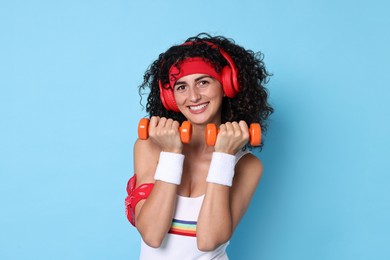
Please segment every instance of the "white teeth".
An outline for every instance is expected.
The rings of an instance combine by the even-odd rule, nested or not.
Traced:
[[[196,106],[192,106],[188,107],[192,110],[196,110],[194,111],[199,110],[200,110],[207,106],[207,104],[203,104],[201,105]]]

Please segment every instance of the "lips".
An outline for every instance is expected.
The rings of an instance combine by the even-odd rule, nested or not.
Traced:
[[[196,105],[192,106],[188,106],[189,109],[191,113],[201,113],[206,110],[207,106],[208,106],[209,102],[205,103],[204,103],[194,106]]]
[[[208,105],[208,103],[204,103],[206,104],[203,104],[195,106],[189,106],[189,109],[194,111],[198,111],[204,108]]]

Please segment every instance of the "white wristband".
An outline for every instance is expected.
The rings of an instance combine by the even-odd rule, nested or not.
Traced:
[[[214,152],[212,156],[211,162],[208,174],[206,181],[209,182],[223,185],[231,187],[234,175],[235,161],[235,156],[226,153]]]
[[[181,183],[181,180],[183,168],[184,155],[182,154],[167,152],[161,152],[160,155],[159,161],[156,169],[155,176],[155,180],[159,180],[170,183],[178,185]]]

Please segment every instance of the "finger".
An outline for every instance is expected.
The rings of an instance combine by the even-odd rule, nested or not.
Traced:
[[[241,135],[241,131],[242,132],[240,127],[238,123],[239,122],[234,121],[233,123],[232,121],[232,125],[234,133],[235,136],[240,135]]]
[[[244,121],[242,120],[238,123],[241,130],[241,131],[246,132],[250,131],[249,130],[247,123]]]
[[[230,122],[226,122],[225,124],[226,128],[226,132],[229,134],[234,134],[234,128],[232,123]]]
[[[165,117],[161,117],[158,121],[157,128],[161,129],[161,128],[165,127],[165,126],[167,119]]]
[[[174,120],[173,119],[172,128],[177,129],[179,128],[180,124],[178,121]]]
[[[239,125],[241,129],[243,137],[246,141],[246,142],[249,141],[250,136],[249,131],[249,129],[247,123],[245,121],[241,120],[239,123]]]
[[[219,126],[219,130],[222,131],[226,131],[226,124],[222,124]]]
[[[170,118],[168,118],[165,123],[165,126],[169,128],[172,128],[173,126],[173,124],[174,120]]]
[[[149,127],[149,132],[154,130],[156,127],[158,123],[160,118],[157,116],[153,116],[150,118]]]

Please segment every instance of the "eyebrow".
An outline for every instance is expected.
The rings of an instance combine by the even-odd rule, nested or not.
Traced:
[[[201,75],[203,76],[198,76],[200,77],[195,78],[195,82],[199,81],[205,78],[212,78],[211,76],[207,75]],[[177,81],[174,86],[182,84],[184,84],[187,82],[185,81]]]

